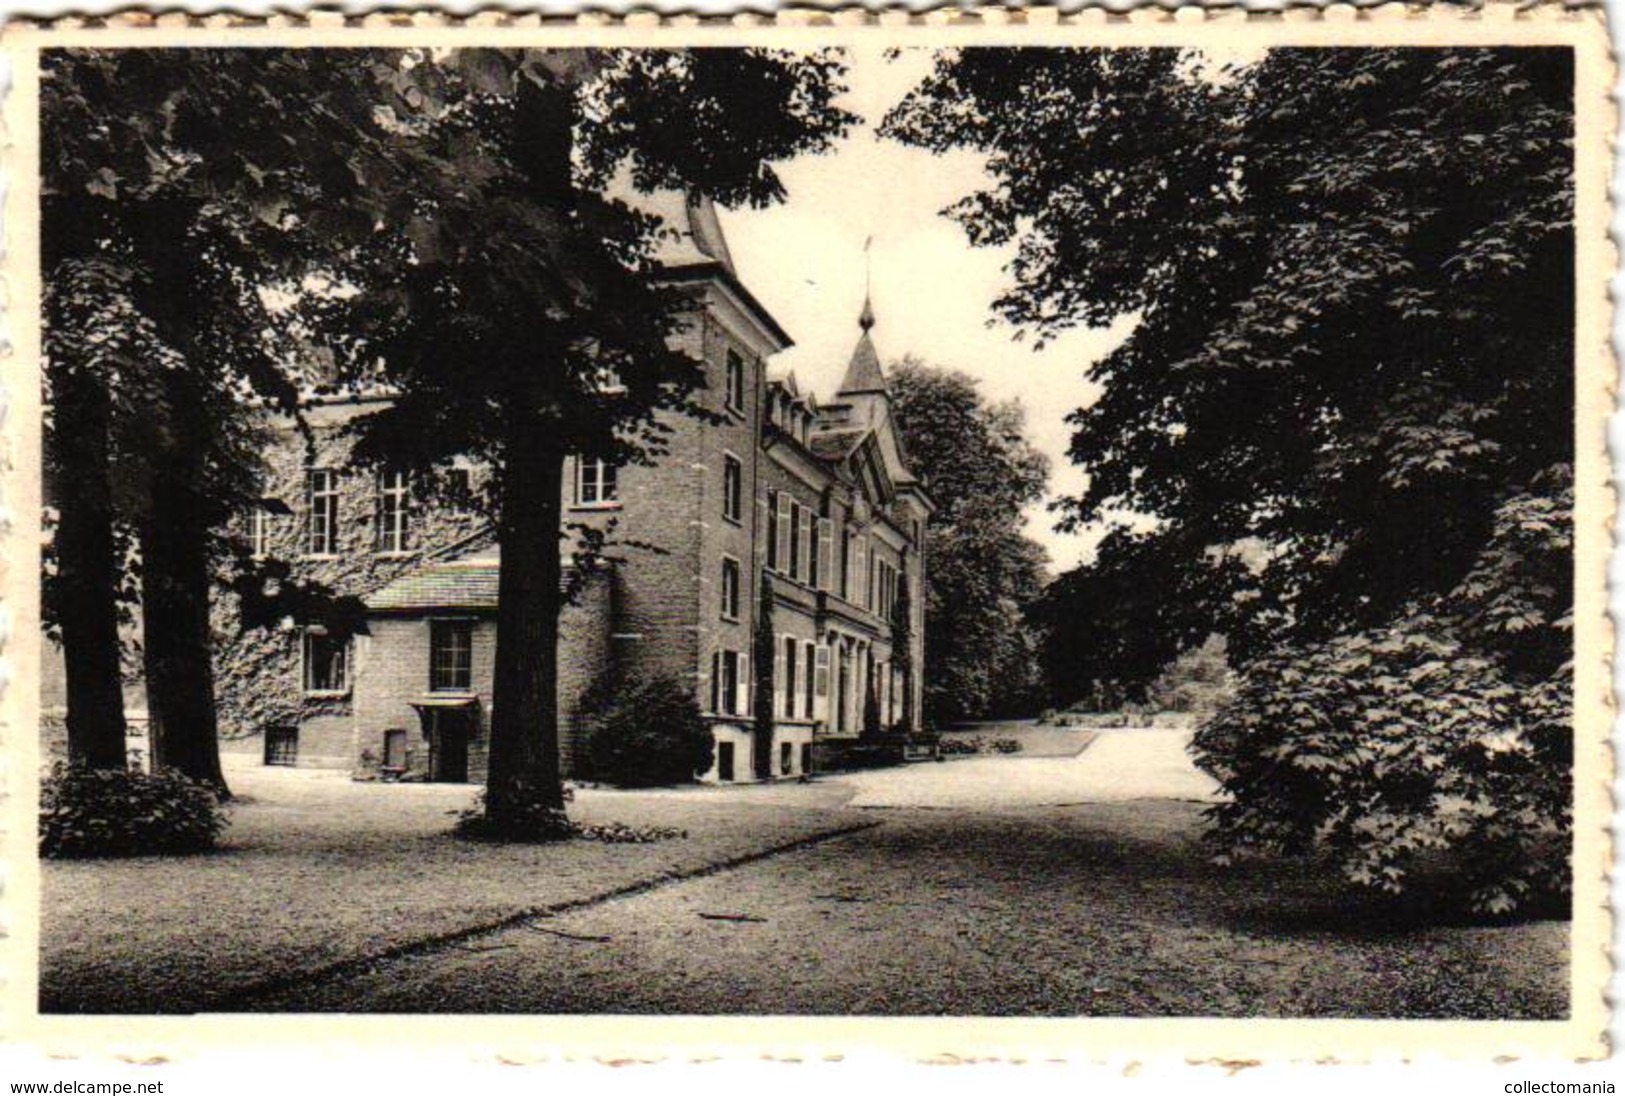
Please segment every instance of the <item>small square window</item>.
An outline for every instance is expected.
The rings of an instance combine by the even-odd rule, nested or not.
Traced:
[[[297,765],[298,749],[298,728],[294,726],[274,726],[266,729],[264,748],[264,764],[268,766],[280,766],[291,767]]]
[[[600,458],[582,458],[577,461],[578,472],[576,480],[575,503],[582,506],[607,505],[618,501],[618,469],[614,464]]]

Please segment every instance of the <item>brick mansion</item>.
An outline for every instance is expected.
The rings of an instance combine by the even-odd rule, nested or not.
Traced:
[[[582,700],[597,683],[666,677],[690,683],[714,737],[712,782],[794,777],[833,763],[878,727],[895,741],[918,729],[923,655],[923,538],[932,500],[910,470],[872,336],[875,318],[866,302],[840,390],[822,402],[768,362],[792,341],[739,279],[714,208],[707,201],[658,194],[638,199],[678,231],[660,247],[662,275],[683,288],[693,314],[676,337],[680,349],[703,362],[707,384],[701,397],[715,420],[671,414],[668,452],[652,465],[620,467],[572,458],[565,474],[564,521],[613,528],[613,535],[656,550],[617,552],[579,581],[558,629],[561,752],[567,775],[582,751]],[[271,452],[267,497],[246,528],[256,554],[286,560],[296,573],[365,599],[366,633],[343,639],[291,624],[280,633],[224,634],[216,658],[223,751],[256,754],[267,764],[345,768],[359,777],[483,782],[491,706],[500,547],[483,518],[446,504],[415,499],[407,477],[350,467],[343,423],[369,410],[368,398],[312,401],[313,448],[292,432]],[[769,679],[768,668],[751,665],[764,612],[773,636],[771,772],[753,771],[754,690]],[[905,636],[911,651],[897,651],[893,636]]]

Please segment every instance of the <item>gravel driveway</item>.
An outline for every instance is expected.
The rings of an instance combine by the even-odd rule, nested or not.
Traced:
[[[998,809],[1157,799],[1211,802],[1217,795],[1217,784],[1194,767],[1185,749],[1192,734],[1186,729],[1135,728],[1101,730],[1084,750],[1074,756],[1028,757],[1021,754],[970,758],[845,775],[838,779],[856,790],[849,807]]]

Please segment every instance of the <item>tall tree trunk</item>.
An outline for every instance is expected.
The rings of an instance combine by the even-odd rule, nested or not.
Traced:
[[[66,721],[70,761],[96,769],[123,769],[126,765],[125,725],[116,594],[119,572],[114,532],[109,460],[111,410],[108,393],[97,379],[67,368],[56,379],[52,442],[58,479],[55,492],[59,516],[56,538],[58,612],[64,656],[68,712]]]
[[[143,651],[154,768],[167,767],[214,786],[223,795],[230,795],[221,769],[214,689],[210,611],[209,530],[199,524],[200,508],[191,488],[199,470],[187,468],[199,450],[189,447],[168,464],[167,474],[156,478],[151,507],[141,535],[142,572]]]
[[[489,761],[486,795],[486,819],[497,832],[513,836],[549,836],[543,812],[564,810],[560,766],[557,691],[557,635],[563,599],[560,548],[564,453],[534,425],[516,414],[506,439],[498,532],[501,554]]]

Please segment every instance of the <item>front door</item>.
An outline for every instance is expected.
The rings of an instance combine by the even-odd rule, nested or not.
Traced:
[[[429,747],[429,775],[432,782],[463,783],[468,782],[468,764],[470,712],[466,709],[431,709],[429,713],[430,724]]]

